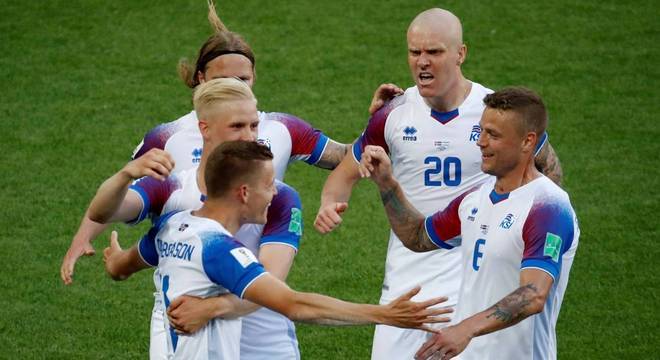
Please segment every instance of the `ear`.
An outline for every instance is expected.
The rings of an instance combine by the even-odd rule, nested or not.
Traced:
[[[204,119],[199,119],[198,122],[198,127],[202,136],[205,141],[209,141],[209,133],[210,131],[208,121]]]
[[[199,83],[200,83],[200,84],[205,82],[206,81],[203,72],[199,71],[198,71],[196,75]]]
[[[524,138],[523,140],[522,149],[524,153],[528,153],[529,152],[534,153],[535,151],[536,144],[538,140],[538,138],[535,132],[528,132]]]
[[[457,65],[460,66],[464,63],[467,55],[467,46],[464,44],[462,44],[459,48],[458,54]]]
[[[249,195],[250,195],[249,190],[249,188],[247,184],[242,184],[239,188],[238,190],[241,203],[242,204],[244,205],[248,203]]]

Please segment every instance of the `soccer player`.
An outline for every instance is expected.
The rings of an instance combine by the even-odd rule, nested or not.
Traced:
[[[234,141],[221,144],[209,156],[204,175],[207,192],[207,198],[200,210],[169,213],[163,216],[139,243],[128,251],[122,251],[116,239],[103,253],[107,271],[116,280],[124,279],[134,272],[149,266],[158,266],[163,285],[162,294],[165,307],[173,299],[184,294],[192,294],[205,297],[229,292],[277,311],[295,320],[316,322],[320,324],[361,324],[380,323],[430,330],[423,324],[449,320],[436,316],[446,313],[448,309],[427,309],[446,300],[440,297],[419,304],[409,300],[419,289],[413,289],[387,306],[355,304],[316,294],[294,292],[282,281],[266,272],[253,254],[232,236],[246,223],[265,224],[267,216],[267,209],[276,191],[274,168],[271,160],[273,156],[267,147],[254,142]],[[241,320],[228,320],[217,318],[196,333],[182,337],[170,328],[168,342],[174,359],[240,359]]]
[[[328,233],[342,222],[341,215],[346,208],[354,184],[360,179],[358,164],[365,147],[369,145],[381,145],[392,159],[394,175],[400,182],[404,192],[418,210],[427,215],[467,190],[486,181],[489,177],[480,170],[480,154],[476,145],[482,130],[478,124],[485,106],[482,100],[491,90],[462,76],[461,65],[466,60],[467,49],[462,39],[461,23],[455,15],[443,9],[430,9],[419,14],[411,23],[407,33],[409,67],[416,86],[407,89],[403,95],[395,98],[372,116],[365,131],[353,146],[352,155],[347,155],[327,179],[321,198],[321,205],[314,224],[320,233]],[[409,283],[421,283],[423,289],[417,297],[423,299],[439,294],[448,294],[450,304],[456,304],[461,275],[457,265],[461,262],[460,251],[443,249],[421,254],[408,250],[392,232],[389,239],[382,292],[381,303],[386,303],[401,295]],[[410,359],[427,338],[426,332],[376,325],[372,350],[372,359]],[[544,134],[538,143],[539,151],[535,159],[549,177],[559,182],[561,172],[555,155]]]
[[[486,107],[480,122],[482,132],[477,144],[481,151],[481,169],[494,177],[454,198],[445,209],[427,217],[415,209],[392,174],[391,163],[383,148],[368,146],[364,151],[361,164],[361,174],[370,177],[377,183],[392,229],[407,248],[417,252],[427,252],[439,248],[451,249],[457,247],[463,254],[461,263],[452,265],[463,274],[454,325],[444,328],[421,347],[415,356],[419,359],[449,359],[461,353],[461,359],[551,359],[557,358],[555,327],[578,242],[579,230],[576,217],[567,193],[538,171],[534,164],[534,151],[547,126],[547,113],[541,97],[526,88],[507,88],[488,95],[483,99]]]

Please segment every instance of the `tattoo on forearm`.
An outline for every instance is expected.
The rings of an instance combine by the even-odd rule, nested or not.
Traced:
[[[331,170],[335,168],[342,160],[351,146],[350,144],[341,144],[334,141],[333,140],[329,140],[321,158],[319,160],[315,165],[318,167]]]
[[[534,284],[528,284],[519,288],[501,300],[491,308],[492,312],[486,317],[489,318],[493,317],[508,325],[515,323],[525,318],[528,314],[526,310],[527,306],[531,303],[531,299],[535,296],[538,290]]]
[[[423,225],[424,216],[420,213],[404,198],[400,187],[379,192],[391,225],[394,232],[405,245],[412,250],[417,251],[425,251],[432,250],[437,248],[428,238]]]

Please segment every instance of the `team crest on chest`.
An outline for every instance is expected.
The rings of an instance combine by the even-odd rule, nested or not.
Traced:
[[[481,129],[479,125],[474,125],[469,136],[469,141],[471,142],[475,142],[479,140]]]
[[[403,136],[403,141],[413,141],[411,142],[417,141],[417,137],[416,135],[418,131],[415,127],[411,126],[406,126],[403,130],[404,135]]]
[[[500,227],[504,229],[510,229],[510,228],[513,224],[515,220],[513,214],[510,213],[506,215],[506,216],[502,221],[500,224]]]

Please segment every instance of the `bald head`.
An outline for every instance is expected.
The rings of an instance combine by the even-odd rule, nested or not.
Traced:
[[[462,26],[460,20],[452,12],[439,8],[433,8],[424,11],[417,15],[408,28],[408,36],[412,33],[430,33],[441,34],[445,40],[450,45],[459,46],[463,44],[462,33]]]

